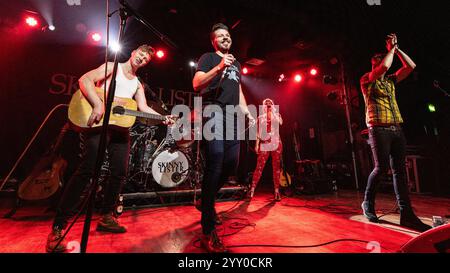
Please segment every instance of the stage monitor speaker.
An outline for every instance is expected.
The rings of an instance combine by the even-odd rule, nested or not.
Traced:
[[[427,231],[412,239],[403,246],[400,250],[400,252],[405,253],[450,253],[450,224],[446,224],[432,229]]]

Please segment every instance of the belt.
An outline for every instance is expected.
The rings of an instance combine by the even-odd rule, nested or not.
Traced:
[[[391,125],[389,126],[370,126],[369,129],[380,129],[394,131],[400,131],[402,129],[401,126],[397,125]]]

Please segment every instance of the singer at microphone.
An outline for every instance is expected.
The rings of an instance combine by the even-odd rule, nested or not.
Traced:
[[[223,177],[236,176],[240,145],[237,135],[237,126],[234,126],[233,136],[225,136],[223,129],[234,124],[234,118],[226,118],[235,115],[227,115],[227,106],[241,109],[250,120],[255,120],[249,111],[241,85],[241,65],[230,52],[232,41],[231,36],[226,25],[219,23],[213,26],[210,33],[211,43],[215,50],[204,54],[199,58],[197,69],[193,81],[193,87],[196,92],[201,92],[204,106],[213,105],[218,106],[206,121],[215,128],[214,132],[210,132],[214,137],[204,139],[205,152],[205,171],[202,185],[201,206],[197,206],[202,211],[202,230],[201,245],[209,252],[226,252],[225,247],[218,236],[215,228],[220,222],[214,208],[216,195],[225,182]]]
[[[231,56],[232,57],[231,62],[228,66],[224,66],[226,67],[224,68],[222,73],[221,80],[223,80],[228,71],[228,68],[234,63],[236,59],[230,54],[225,54],[227,55],[223,57],[223,60],[227,58],[229,57],[227,56]],[[224,65],[227,65],[228,64],[227,60],[225,60],[224,63]]]

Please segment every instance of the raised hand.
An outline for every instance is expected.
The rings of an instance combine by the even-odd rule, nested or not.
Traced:
[[[390,51],[394,48],[398,48],[398,42],[397,37],[395,33],[390,33],[392,34],[387,35],[386,40],[386,47],[388,51]]]

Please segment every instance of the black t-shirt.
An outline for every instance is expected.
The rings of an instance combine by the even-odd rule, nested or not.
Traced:
[[[241,64],[236,60],[230,67],[226,68],[226,73],[221,83],[222,72],[214,78],[206,89],[201,91],[204,103],[211,103],[220,104],[221,106],[230,105],[235,106],[239,104],[239,89],[241,77]],[[217,53],[213,52],[202,55],[198,63],[197,71],[208,72],[220,63],[222,59]]]

